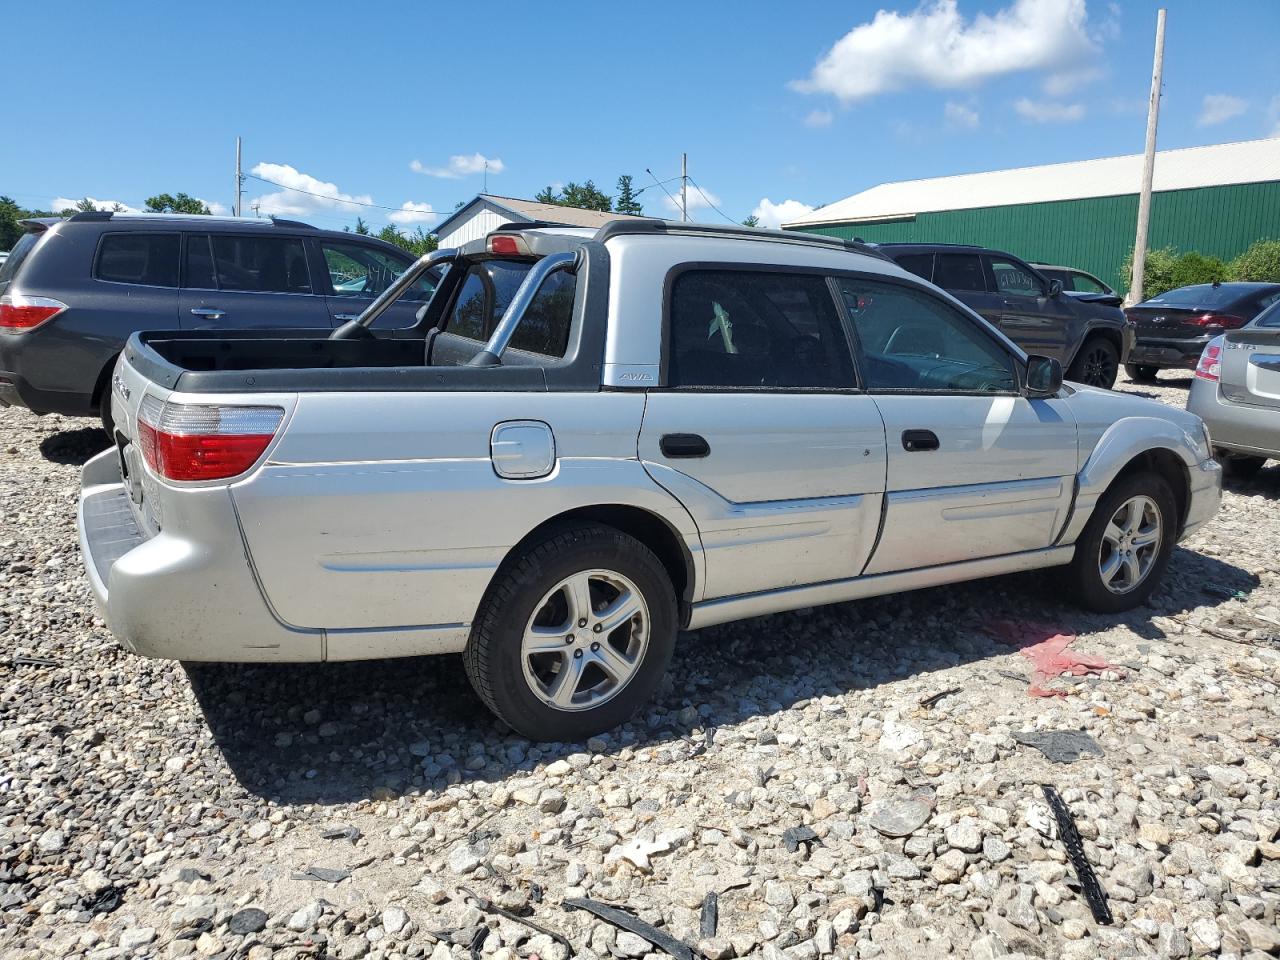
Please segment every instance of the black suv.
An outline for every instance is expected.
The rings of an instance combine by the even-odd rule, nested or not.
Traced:
[[[984,317],[1028,353],[1056,358],[1061,362],[1069,380],[1110,389],[1134,342],[1134,330],[1119,307],[1063,294],[1061,281],[1050,281],[1023,260],[1003,252],[977,246],[930,243],[887,243],[877,245],[878,250],[907,270],[939,286]]]
[[[88,212],[67,217],[23,220],[26,231],[0,269],[0,405],[23,405],[38,414],[102,415],[106,424],[110,405],[102,403],[115,360],[129,334],[141,330],[263,327],[332,329],[358,314],[414,261],[409,253],[372,237],[318,229],[296,221],[164,214],[136,215]],[[434,287],[434,279],[426,279],[373,324],[384,329],[413,327],[418,308]]]

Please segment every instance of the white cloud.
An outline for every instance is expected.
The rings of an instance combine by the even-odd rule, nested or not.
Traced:
[[[1198,126],[1207,126],[1219,124],[1247,112],[1248,104],[1244,99],[1226,94],[1209,94],[1204,96],[1201,111],[1197,121]]]
[[[451,155],[445,167],[428,167],[415,158],[410,164],[410,169],[415,172],[439,178],[456,179],[485,172],[487,163],[487,171],[491,174],[503,173],[505,166],[500,158],[488,158],[478,152],[470,155]]]
[[[1071,104],[1051,101],[1034,101],[1024,97],[1016,101],[1014,106],[1017,113],[1027,121],[1035,123],[1073,122],[1084,118],[1085,108],[1080,102]]]
[[[141,208],[131,206],[120,201],[101,199],[90,197],[73,198],[65,197],[54,197],[50,208],[55,212],[60,212],[65,209],[74,208],[84,199],[90,200],[94,205],[95,209],[102,211],[110,211],[130,213],[141,213]]]
[[[1062,97],[1091,82],[1102,76],[1103,70],[1093,67],[1079,68],[1052,73],[1045,78],[1042,85],[1046,94],[1052,97]]]
[[[687,208],[690,212],[701,209],[709,209],[713,206],[718,207],[722,204],[719,196],[704,187],[701,191],[690,182],[687,191]],[[671,190],[674,198],[664,196],[663,201],[668,210],[677,215],[680,211],[678,187]]]
[[[816,109],[808,114],[804,119],[804,124],[809,127],[818,128],[830,126],[833,120],[833,115],[830,110]]]
[[[1089,35],[1085,0],[1017,0],[993,14],[979,13],[970,22],[961,17],[956,0],[930,0],[908,15],[881,9],[869,23],[860,24],[844,36],[820,59],[806,80],[793,82],[792,88],[804,93],[829,93],[848,103],[886,92],[920,86],[950,89],[970,87],[996,76],[1035,69],[1059,73],[1074,71],[1098,51],[1097,41]]]
[[[388,218],[391,222],[401,225],[407,225],[429,223],[439,219],[440,215],[434,211],[430,204],[411,201],[405,201],[399,210],[389,213]]]
[[[230,212],[229,208],[220,203],[201,199],[212,215],[219,216],[227,216]]]
[[[949,101],[945,105],[944,111],[947,123],[951,127],[957,129],[976,129],[979,125],[980,119],[978,113],[971,107],[959,102]]]
[[[762,227],[777,228],[783,223],[791,221],[802,215],[812,211],[813,207],[798,200],[790,199],[775,203],[766,197],[761,199],[752,212]]]
[[[353,195],[342,192],[335,183],[320,180],[286,164],[260,163],[251,168],[251,174],[289,189],[262,195],[248,202],[244,207],[251,210],[256,203],[262,216],[301,216],[314,212],[330,210],[353,212],[360,210],[360,205],[373,203],[371,195]]]

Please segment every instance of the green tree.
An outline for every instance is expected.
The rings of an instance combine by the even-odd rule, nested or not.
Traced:
[[[631,175],[624,174],[619,177],[617,184],[618,194],[614,204],[614,210],[619,213],[639,216],[643,214],[643,205],[637,200],[633,187],[633,179]]]
[[[1263,239],[1255,242],[1244,252],[1230,262],[1229,269],[1230,278],[1234,280],[1280,283],[1280,239]]]
[[[438,237],[434,234],[425,232],[419,225],[412,234],[406,234],[393,224],[388,224],[376,235],[379,239],[393,244],[417,257],[437,249],[439,245]]]
[[[11,250],[25,232],[19,221],[30,218],[55,216],[51,211],[24,208],[18,205],[12,198],[5,196],[0,196],[0,251],[6,251]]]
[[[1189,285],[1219,282],[1228,279],[1227,265],[1219,258],[1205,255],[1196,251],[1190,251],[1179,256],[1174,263],[1171,280],[1175,288]]]
[[[741,221],[743,225],[750,227],[758,227],[760,222],[758,217],[753,214]]]
[[[585,183],[568,182],[558,193],[550,185],[535,195],[535,201],[571,207],[608,212],[613,210],[612,197],[601,192],[589,178]]]
[[[96,203],[87,196],[76,202],[73,209],[77,212],[93,212],[98,210]]]
[[[370,235],[371,232],[369,228],[362,218],[358,216],[356,222],[354,230],[356,234],[365,236]]]
[[[188,214],[199,215],[211,215],[211,210],[204,202],[183,192],[173,195],[165,192],[149,198],[146,202],[146,208],[147,212]]]

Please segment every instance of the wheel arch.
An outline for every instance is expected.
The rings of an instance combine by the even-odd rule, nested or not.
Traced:
[[[1094,339],[1103,339],[1109,341],[1116,351],[1118,365],[1123,361],[1123,338],[1120,330],[1105,324],[1095,323],[1086,327],[1069,361],[1065,366],[1069,369],[1074,365],[1090,341]]]
[[[1186,520],[1190,504],[1190,475],[1187,466],[1177,454],[1165,447],[1155,447],[1136,455],[1123,465],[1106,489],[1110,489],[1123,480],[1137,473],[1149,471],[1162,477],[1169,485],[1173,493],[1178,512],[1178,528],[1180,532]]]
[[[653,551],[670,577],[679,605],[679,620],[682,625],[686,622],[694,594],[697,575],[695,560],[683,538],[667,520],[658,514],[642,507],[614,503],[582,506],[567,510],[548,518],[536,526],[508,551],[503,564],[520,555],[533,544],[551,535],[554,530],[578,523],[594,523],[613,528],[632,537]]]

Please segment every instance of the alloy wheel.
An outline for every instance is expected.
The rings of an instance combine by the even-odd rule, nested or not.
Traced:
[[[1145,580],[1152,568],[1160,551],[1162,536],[1162,520],[1159,508],[1152,498],[1145,496],[1135,496],[1121,504],[1104,528],[1099,554],[1099,573],[1103,583],[1111,593],[1122,594],[1129,593]]]

